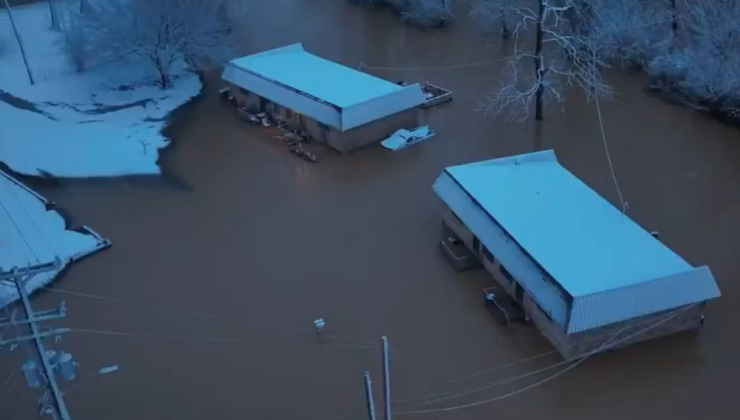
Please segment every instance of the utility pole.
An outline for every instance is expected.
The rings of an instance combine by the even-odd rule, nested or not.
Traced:
[[[364,380],[366,396],[367,406],[368,410],[369,420],[376,420],[375,409],[375,404],[373,398],[372,385],[369,371],[365,371],[364,376]]]
[[[384,392],[383,392],[385,416],[385,420],[391,420],[391,408],[390,385],[389,355],[389,344],[387,336],[382,336],[381,339],[382,356],[383,366],[383,379],[384,381],[383,386]]]
[[[7,13],[15,36],[26,68],[29,79],[31,85],[35,84],[23,45],[16,26],[13,17],[10,4],[9,4],[8,0],[4,0],[6,8]]]
[[[17,329],[19,336],[13,339],[4,340],[0,335],[0,347],[9,344],[32,341],[35,347],[38,359],[41,365],[40,373],[31,355],[22,368],[23,372],[29,387],[36,388],[41,385],[39,373],[46,384],[47,389],[42,396],[42,414],[51,414],[55,420],[72,420],[55,377],[56,370],[66,380],[70,381],[76,379],[76,364],[69,353],[58,354],[53,350],[47,349],[41,339],[69,332],[68,328],[51,329],[47,332],[41,332],[38,323],[46,321],[64,318],[66,314],[66,307],[63,301],[58,310],[50,310],[34,312],[27,293],[26,285],[35,275],[59,270],[62,266],[61,261],[57,258],[51,263],[41,264],[21,269],[15,268],[9,271],[0,271],[0,284],[7,286],[14,285],[20,298],[25,318],[18,319],[14,311],[9,318],[0,319],[0,330],[12,325]],[[24,336],[20,335],[20,325],[28,325],[32,334]],[[51,407],[46,402],[50,392],[51,398]]]

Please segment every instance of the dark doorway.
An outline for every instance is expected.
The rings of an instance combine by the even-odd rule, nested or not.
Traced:
[[[519,282],[515,282],[515,298],[517,302],[521,305],[523,305],[523,289]]]

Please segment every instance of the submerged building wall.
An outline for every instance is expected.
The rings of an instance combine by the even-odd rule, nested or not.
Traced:
[[[472,232],[448,207],[443,212],[443,223],[457,235],[474,255],[481,259],[484,267],[496,281],[497,285],[501,287],[519,303],[540,331],[567,361],[600,352],[615,349],[662,336],[700,327],[703,323],[703,314],[705,302],[639,317],[573,334],[566,334],[566,327],[555,320],[538,304],[526,290],[517,293],[518,283],[500,264],[494,255],[486,255],[486,252],[481,252],[480,243]]]
[[[306,115],[299,114],[288,108],[268,100],[254,93],[229,83],[233,95],[238,105],[243,107],[249,112],[254,113],[265,112],[274,118],[280,118],[287,123],[289,127],[306,131],[313,139],[324,142],[334,149],[343,153],[349,152],[381,141],[397,130],[403,128],[414,128],[419,125],[422,112],[419,108],[411,108],[343,132],[336,128],[322,123]]]

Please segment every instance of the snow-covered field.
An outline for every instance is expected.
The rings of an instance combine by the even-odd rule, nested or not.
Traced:
[[[63,49],[62,34],[51,30],[48,3],[41,2],[32,5],[13,8],[13,16],[26,52],[35,84],[31,85],[5,9],[0,11],[0,160],[17,172],[30,175],[48,174],[58,177],[101,177],[137,174],[157,174],[160,170],[156,163],[159,149],[166,147],[169,141],[160,134],[167,114],[200,93],[201,84],[196,76],[183,72],[174,78],[174,88],[164,91],[155,86],[152,69],[144,63],[137,62],[94,68],[78,74]],[[11,97],[31,102],[25,103]]]
[[[103,248],[110,243],[90,230],[85,233],[67,230],[64,219],[55,210],[47,210],[47,203],[45,199],[24,186],[7,174],[0,170],[0,271],[6,271],[16,267],[21,268],[29,265],[49,263],[57,257],[62,261],[62,268],[67,264]],[[49,283],[58,273],[38,274],[28,282],[26,288],[30,292]],[[0,308],[17,299],[18,295],[14,287],[0,284]]]

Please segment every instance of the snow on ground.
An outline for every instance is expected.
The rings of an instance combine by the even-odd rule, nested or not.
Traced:
[[[4,172],[0,171],[0,271],[6,271],[16,267],[20,268],[35,264],[52,262],[57,255],[62,262],[62,268],[69,263],[108,246],[110,243],[88,229],[86,233],[66,230],[65,221],[57,211],[47,210],[46,200],[20,183]],[[51,282],[58,273],[37,274],[25,287],[31,292]],[[18,294],[14,287],[0,284],[0,309],[7,303],[18,299]]]
[[[183,72],[174,78],[174,88],[164,91],[155,86],[153,69],[141,61],[94,68],[78,74],[65,53],[61,34],[51,30],[48,3],[42,2],[33,5],[13,8],[13,16],[25,48],[35,85],[31,85],[7,15],[4,10],[0,15],[0,147],[0,160],[17,172],[30,175],[49,174],[60,177],[94,177],[160,173],[157,165],[158,151],[169,143],[160,133],[167,114],[200,93],[201,83],[196,76]],[[18,105],[21,101],[7,100],[10,95],[32,103]]]

